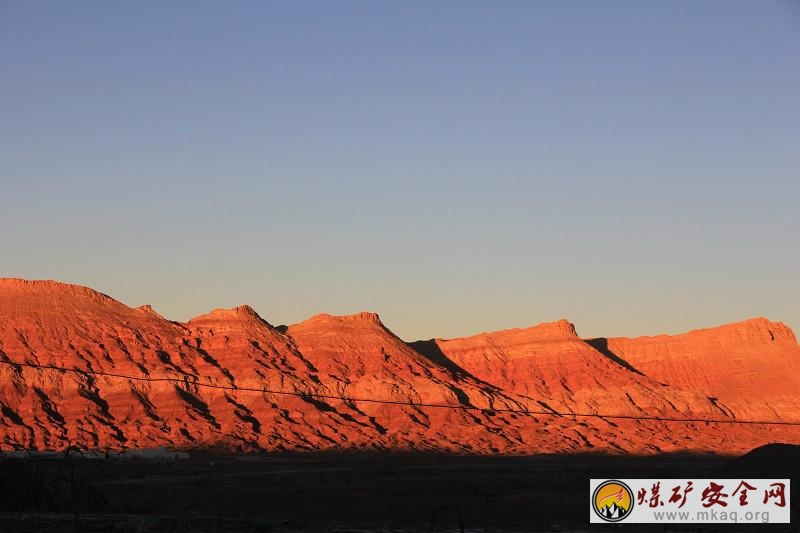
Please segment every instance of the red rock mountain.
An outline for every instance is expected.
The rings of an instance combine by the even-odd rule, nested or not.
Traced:
[[[719,413],[746,419],[776,419],[797,420],[796,414],[800,412],[800,380],[798,344],[793,332],[784,324],[770,322],[762,317],[710,329],[696,330],[683,335],[609,339],[607,345],[609,349],[647,375],[673,386],[701,392],[709,398]]]
[[[121,449],[166,446],[185,448],[212,447],[245,450],[308,450],[333,449],[432,450],[465,453],[526,453],[600,450],[641,453],[682,450],[737,452],[775,441],[800,443],[800,426],[739,423],[750,421],[800,421],[800,348],[790,328],[761,318],[681,335],[625,339],[580,339],[571,323],[564,320],[527,328],[480,334],[462,339],[403,342],[371,312],[347,316],[320,315],[293,326],[275,328],[248,306],[213,311],[182,324],[164,319],[148,306],[133,309],[91,289],[49,281],[2,279],[0,283],[0,449]]]

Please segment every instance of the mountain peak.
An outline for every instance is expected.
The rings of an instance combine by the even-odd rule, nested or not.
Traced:
[[[618,338],[622,341],[651,342],[660,342],[686,339],[723,341],[736,343],[761,344],[776,342],[788,342],[792,344],[797,344],[797,340],[792,328],[781,322],[775,322],[763,317],[756,317],[742,321],[725,324],[713,327],[692,330],[685,333],[674,335],[663,334],[655,336],[647,336],[631,338]]]
[[[229,322],[255,320],[263,323],[267,323],[253,308],[248,305],[241,305],[230,309],[218,308],[213,310],[208,313],[190,319],[189,323],[208,322]]]
[[[530,328],[526,328],[530,331],[557,336],[577,337],[577,333],[574,324],[563,318],[553,322],[541,323]]]
[[[756,317],[741,322],[733,323],[721,326],[717,329],[724,330],[729,329],[739,334],[743,339],[750,340],[775,341],[782,340],[797,343],[796,337],[792,329],[784,323],[771,321],[763,317]]]
[[[30,280],[18,278],[0,278],[0,291],[19,292],[31,294],[50,296],[70,296],[90,299],[94,301],[119,303],[109,296],[88,287],[60,282],[52,280]]]
[[[535,341],[539,340],[562,339],[577,339],[578,337],[574,324],[565,319],[560,319],[556,321],[540,323],[535,325],[524,328],[517,328],[487,332],[476,336],[487,336],[495,338],[515,338],[531,340]]]
[[[296,326],[303,326],[327,324],[375,324],[383,326],[379,316],[377,313],[361,311],[353,314],[345,315],[333,315],[325,313],[319,314],[295,325]]]
[[[155,311],[150,304],[146,304],[135,308],[135,310],[147,315],[163,319],[162,315]]]

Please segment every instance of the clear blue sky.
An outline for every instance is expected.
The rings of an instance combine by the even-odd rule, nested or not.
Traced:
[[[583,336],[656,334],[763,316],[800,328],[800,3],[787,1],[431,2],[55,2],[2,1],[0,9],[0,276],[58,279],[92,286],[131,305],[150,303],[168,318],[183,320],[211,309],[249,303],[273,324],[293,323],[319,312],[375,311],[402,338],[450,337],[568,317]]]

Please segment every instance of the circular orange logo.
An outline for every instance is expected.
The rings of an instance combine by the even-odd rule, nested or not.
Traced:
[[[625,484],[616,480],[610,480],[602,483],[595,489],[592,498],[592,506],[596,514],[606,521],[611,522],[618,522],[623,520],[632,511],[634,504],[634,497],[630,488]]]

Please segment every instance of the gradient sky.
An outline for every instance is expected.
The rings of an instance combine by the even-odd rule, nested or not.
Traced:
[[[373,309],[403,339],[451,337],[568,317],[584,337],[678,332],[762,315],[800,329],[800,3],[791,1],[477,2],[3,2],[0,9],[0,276],[58,279],[91,286],[131,305],[150,303],[169,319],[184,320],[213,308],[249,303],[273,324],[297,322],[319,312],[341,314]]]

